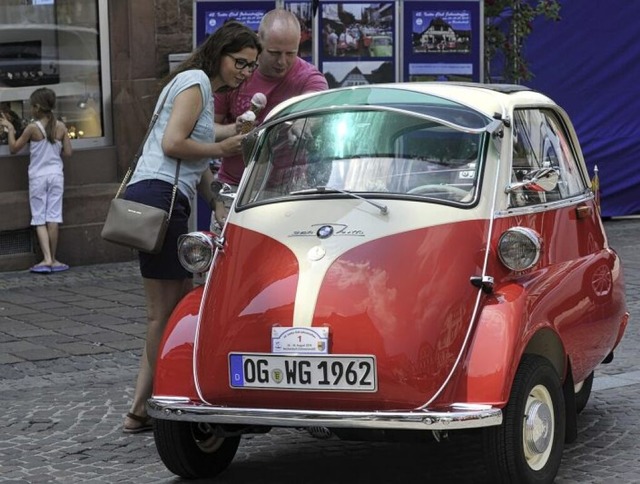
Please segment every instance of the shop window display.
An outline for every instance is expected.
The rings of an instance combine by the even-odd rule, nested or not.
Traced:
[[[0,11],[0,110],[15,119],[16,130],[28,123],[31,110],[28,97],[35,89],[45,86],[53,90],[57,95],[56,114],[68,126],[71,139],[101,138],[105,136],[103,104],[104,91],[101,80],[99,13],[99,0],[5,0]],[[6,144],[6,133],[1,133],[0,144]],[[0,146],[0,154],[6,154]]]

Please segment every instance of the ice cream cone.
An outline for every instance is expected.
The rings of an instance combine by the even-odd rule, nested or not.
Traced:
[[[241,124],[240,127],[240,133],[245,134],[252,130],[255,126],[256,114],[252,111],[247,111],[238,118]]]

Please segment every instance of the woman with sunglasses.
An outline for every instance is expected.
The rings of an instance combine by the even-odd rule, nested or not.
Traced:
[[[188,221],[191,210],[190,202],[199,193],[207,200],[214,199],[210,187],[213,176],[209,168],[211,159],[240,153],[243,134],[228,133],[225,139],[216,141],[214,129],[213,93],[236,89],[251,76],[262,48],[256,33],[239,22],[229,21],[208,37],[198,49],[167,77],[156,108],[162,107],[144,146],[136,168],[127,186],[124,198],[169,210],[177,163],[180,159],[178,190],[164,244],[159,254],[139,253],[140,267],[146,299],[147,321],[146,344],[142,355],[132,404],[123,424],[124,433],[138,433],[152,428],[146,409],[146,401],[151,396],[154,369],[158,346],[170,314],[178,302],[192,287],[192,275],[183,269],[179,262],[177,252],[177,238],[188,231]]]

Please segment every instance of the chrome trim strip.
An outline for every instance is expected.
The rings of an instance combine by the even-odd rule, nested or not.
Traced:
[[[556,201],[521,207],[514,207],[504,210],[495,212],[494,217],[497,218],[503,218],[515,215],[528,215],[548,211],[551,209],[558,209],[572,206],[582,202],[588,201],[594,198],[593,193],[588,188],[588,193],[580,194],[569,198]]]
[[[286,427],[300,427],[323,426],[332,428],[431,430],[455,430],[496,426],[502,423],[502,410],[488,405],[454,404],[447,411],[410,411],[404,412],[382,411],[359,412],[353,411],[331,411],[219,407],[202,404],[175,397],[154,397],[148,400],[148,414],[154,418],[164,420],[222,424],[255,425]]]
[[[366,111],[381,111],[402,114],[424,120],[434,122],[458,131],[471,134],[481,134],[487,132],[491,133],[497,130],[499,125],[503,124],[501,120],[492,119],[488,124],[481,128],[471,128],[453,123],[434,116],[404,109],[374,104],[368,105],[350,104],[337,106],[334,105],[307,109],[287,114],[275,113],[273,118],[269,118],[265,122],[255,129],[262,130],[270,128],[275,125],[299,118],[325,114],[333,114],[341,112]],[[485,114],[475,109],[469,109],[487,118]],[[287,109],[291,106],[289,106],[283,109]]]

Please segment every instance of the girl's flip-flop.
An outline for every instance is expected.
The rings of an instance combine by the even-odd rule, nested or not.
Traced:
[[[50,266],[42,264],[38,264],[36,265],[35,265],[30,268],[30,272],[42,274],[51,273],[54,269]]]
[[[51,272],[60,272],[65,271],[69,269],[69,266],[66,264],[58,264],[60,265],[55,265],[51,266]]]

